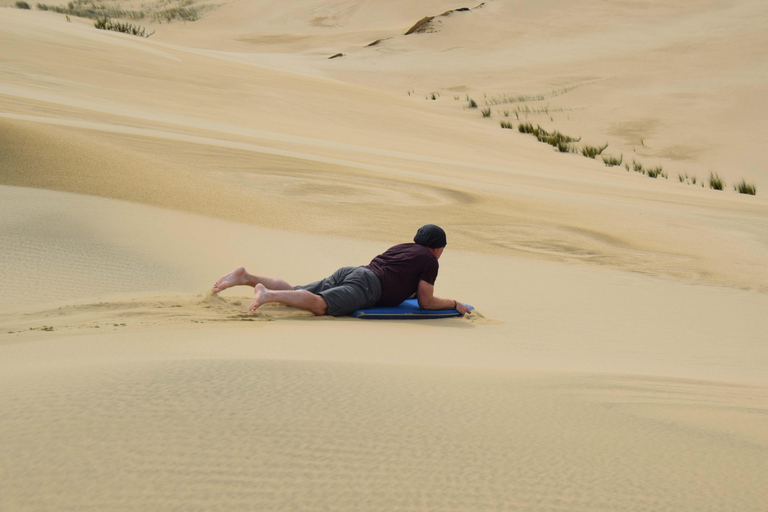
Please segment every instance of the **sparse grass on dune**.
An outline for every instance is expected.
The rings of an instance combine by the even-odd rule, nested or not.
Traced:
[[[709,185],[710,189],[719,190],[723,190],[725,186],[725,181],[721,179],[717,173],[710,172],[709,180]]]
[[[534,102],[542,101],[563,95],[569,92],[589,84],[589,83],[581,83],[558,89],[553,90],[547,93],[529,94],[500,94],[486,99],[486,103],[493,105]]]
[[[538,125],[535,127],[530,123],[520,123],[517,130],[521,133],[526,133],[534,135],[539,141],[550,145],[556,148],[560,152],[566,153],[569,152],[577,152],[572,143],[579,142],[581,138],[574,138],[563,134],[557,130],[550,132]]]
[[[29,4],[27,2],[23,1],[18,1],[15,3],[15,7],[19,9],[21,9],[30,10],[31,8]]]
[[[580,147],[576,145],[581,139],[568,136],[556,130],[551,132],[545,129],[540,125],[528,121],[517,124],[517,128],[520,133],[533,135],[541,142],[551,145],[560,152],[567,153],[579,153],[585,157],[595,159],[610,145],[606,143],[600,146],[595,146],[586,144]],[[581,85],[557,90],[547,94],[489,97],[486,93],[482,95],[485,107],[481,109],[482,117],[489,118],[493,115],[491,105],[544,100],[567,92],[581,86]],[[660,177],[669,180],[669,173],[660,165],[646,167],[639,161],[633,159],[631,164],[624,161],[622,152],[619,157],[611,156],[601,156],[603,163],[608,167],[623,166],[626,171],[631,171],[656,179]],[[540,107],[534,107],[524,104],[515,106],[513,112],[518,122],[522,113],[527,120],[529,114],[545,114],[553,121],[550,111],[564,111],[561,107],[552,108],[548,105]],[[756,186],[743,180],[733,184],[734,190],[743,194],[756,195]],[[708,181],[711,189],[724,190],[725,182],[715,173],[711,173]],[[679,182],[696,185],[698,181],[697,176],[686,173],[677,175]],[[475,109],[480,108],[477,101],[466,95],[467,104],[465,108]],[[499,126],[503,129],[514,129],[516,125],[509,121],[501,121]],[[507,109],[497,111],[505,117],[509,117],[511,111]],[[645,147],[644,140],[640,139],[641,145]],[[459,100],[460,96],[454,96],[454,100]],[[435,99],[434,92],[431,99]],[[702,187],[706,184],[701,182]]]
[[[690,175],[686,172],[683,174],[678,174],[678,178],[681,183],[691,184],[695,185],[697,181],[697,177],[694,175]]]
[[[620,158],[612,157],[614,156],[601,157],[605,165],[609,167],[614,166],[618,166],[622,164],[623,160],[623,154],[621,154]]]
[[[121,8],[121,4],[113,0],[104,0],[98,3],[94,0],[77,0],[68,2],[67,5],[51,5],[40,3],[36,5],[38,10],[50,11],[73,16],[98,20],[106,18],[121,18],[135,20],[149,19],[153,21],[169,23],[176,20],[187,21],[195,21],[199,19],[201,11],[212,7],[208,5],[198,5],[195,0],[162,0],[152,3],[142,3],[142,10],[126,10]]]
[[[741,182],[733,184],[735,190],[742,194],[756,195],[756,186],[753,184],[747,183],[745,179],[742,178]]]
[[[150,37],[154,32],[150,33],[146,33],[146,29],[143,27],[127,23],[116,22],[105,17],[97,21],[94,25],[97,29],[110,30],[146,38]]]
[[[582,148],[581,152],[583,156],[594,159],[595,157],[599,155],[608,147],[608,142],[602,146],[596,146],[586,145]]]

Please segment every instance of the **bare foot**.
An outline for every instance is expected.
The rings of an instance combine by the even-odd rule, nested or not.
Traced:
[[[218,293],[233,286],[248,284],[247,278],[248,274],[245,268],[241,266],[229,273],[223,276],[213,285],[212,291],[213,295]]]
[[[249,307],[249,312],[253,312],[262,305],[271,301],[269,300],[270,290],[265,287],[260,283],[255,286],[255,292],[254,299]]]

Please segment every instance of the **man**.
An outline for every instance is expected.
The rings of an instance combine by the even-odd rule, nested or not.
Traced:
[[[293,287],[282,279],[249,274],[242,266],[219,278],[211,290],[215,294],[233,286],[244,285],[255,287],[255,297],[248,310],[252,312],[264,304],[275,302],[311,312],[316,315],[345,316],[359,309],[394,306],[415,295],[421,308],[434,310],[455,309],[463,315],[470,311],[466,305],[451,299],[443,299],[434,296],[434,286],[439,266],[438,261],[446,245],[446,235],[442,228],[431,224],[420,227],[412,243],[400,244],[392,247],[372,260],[370,264],[362,267],[343,267],[327,278],[308,285]]]

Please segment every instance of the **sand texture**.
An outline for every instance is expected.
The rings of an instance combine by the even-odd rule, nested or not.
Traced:
[[[3,0],[0,11],[0,511],[167,511],[696,511],[766,512],[768,503],[768,173],[763,152],[768,128],[768,5],[761,1],[529,2],[492,0],[479,5],[436,0],[417,2],[235,0],[224,4],[107,1],[103,6],[154,33],[149,38],[99,29],[75,12],[17,8]],[[364,264],[426,223],[441,224],[449,236],[434,293],[472,304],[477,312],[462,318],[418,321],[377,321],[322,317],[271,303],[249,314],[253,290],[244,286],[211,295],[213,281],[236,266],[301,285],[329,275],[340,266]],[[524,124],[573,137],[562,151],[518,130]],[[582,156],[582,148],[608,144],[595,159]],[[710,188],[710,174],[726,181],[723,191]],[[756,188],[755,196],[734,190],[742,182]]]

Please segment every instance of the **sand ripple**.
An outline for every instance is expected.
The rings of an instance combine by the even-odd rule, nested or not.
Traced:
[[[303,362],[230,360],[174,361],[95,365],[87,368],[32,372],[17,380],[3,379],[0,479],[5,510],[429,510],[602,511],[715,510],[762,511],[768,495],[763,484],[768,445],[731,433],[639,416],[621,405],[626,393],[613,394],[613,401],[595,400],[595,387],[607,384],[599,378],[380,365]],[[750,404],[765,425],[765,399]],[[693,385],[687,390],[702,399],[711,388]],[[669,407],[658,397],[650,401],[657,407]]]

